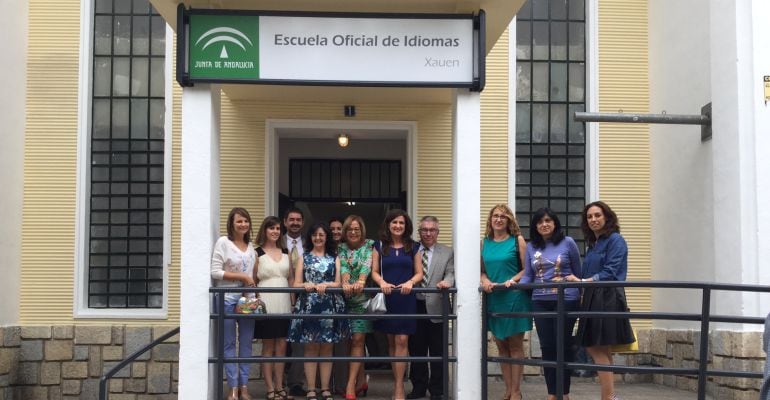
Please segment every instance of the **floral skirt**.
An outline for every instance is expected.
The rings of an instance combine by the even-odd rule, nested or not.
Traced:
[[[347,319],[292,319],[288,338],[288,342],[311,343],[337,343],[350,337],[350,327]],[[326,293],[322,295],[317,293],[302,293],[295,304],[293,312],[297,314],[332,314],[339,315],[346,313],[345,302],[341,295]]]

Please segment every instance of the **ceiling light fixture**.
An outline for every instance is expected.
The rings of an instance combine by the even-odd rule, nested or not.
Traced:
[[[339,146],[344,148],[348,146],[349,144],[350,139],[348,135],[346,134],[340,134],[337,138]]]

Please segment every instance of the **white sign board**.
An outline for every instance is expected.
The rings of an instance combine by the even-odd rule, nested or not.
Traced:
[[[291,14],[232,10],[188,10],[180,3],[177,17],[182,26],[177,29],[177,79],[183,87],[198,82],[365,86],[460,87],[481,91],[484,85],[484,11],[476,15],[316,13]]]
[[[391,82],[473,82],[473,21],[469,19],[444,20],[438,19],[403,19],[335,18],[261,16],[259,21],[260,79],[328,81]]]

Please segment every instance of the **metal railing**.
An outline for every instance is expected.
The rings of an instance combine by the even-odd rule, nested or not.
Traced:
[[[99,400],[108,400],[107,382],[122,369],[137,359],[141,355],[175,335],[179,334],[180,328],[176,327],[133,353],[113,367],[103,375],[101,376],[99,384]]]
[[[208,291],[213,294],[214,306],[210,318],[215,321],[213,334],[216,341],[215,354],[209,358],[209,364],[216,364],[216,392],[219,396],[223,396],[224,374],[224,363],[252,363],[259,364],[269,362],[328,362],[332,361],[353,362],[441,362],[443,373],[443,389],[446,397],[449,392],[449,363],[457,363],[457,356],[449,354],[449,320],[456,320],[456,315],[451,312],[450,294],[456,293],[456,289],[413,288],[411,293],[442,293],[442,305],[440,314],[295,314],[291,313],[281,314],[239,314],[218,312],[225,309],[225,293],[293,293],[297,294],[306,293],[305,288],[219,288],[213,287]],[[257,320],[268,319],[366,319],[373,320],[396,319],[442,319],[442,338],[444,351],[442,356],[413,357],[409,356],[397,357],[372,357],[368,356],[358,357],[345,356],[319,357],[292,356],[288,357],[264,357],[260,356],[244,357],[224,357],[224,323],[225,319],[253,319]],[[372,295],[382,291],[378,288],[364,288],[363,291]],[[342,288],[327,288],[326,292],[331,294],[335,293],[342,294]],[[399,294],[399,289],[394,289],[392,293]]]
[[[708,368],[709,332],[711,322],[754,324],[764,324],[765,317],[740,317],[711,314],[711,292],[716,291],[770,293],[770,286],[670,281],[623,282],[611,281],[602,282],[573,282],[518,284],[507,288],[503,285],[496,285],[492,291],[509,290],[530,290],[548,288],[557,288],[557,310],[553,312],[527,312],[487,313],[487,294],[480,288],[482,295],[482,307],[486,316],[501,317],[524,317],[555,318],[557,322],[557,343],[564,343],[564,327],[567,317],[582,318],[617,318],[695,321],[700,321],[700,338],[697,368],[678,368],[634,366],[601,365],[565,362],[564,347],[557,345],[557,361],[551,361],[502,357],[488,357],[487,346],[487,318],[482,318],[482,398],[487,398],[487,362],[495,362],[556,368],[557,399],[564,399],[563,377],[566,369],[580,369],[594,371],[607,371],[627,373],[644,373],[694,375],[698,377],[697,400],[706,400],[706,384],[708,377],[763,378],[763,374],[744,371],[713,370]],[[641,312],[609,312],[565,311],[565,288],[593,288],[595,287],[623,287],[669,289],[692,289],[701,291],[701,313]]]

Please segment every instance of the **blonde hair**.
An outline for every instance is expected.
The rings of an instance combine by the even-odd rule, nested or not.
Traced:
[[[344,220],[342,228],[342,237],[341,242],[347,243],[350,248],[354,248],[352,245],[356,245],[355,249],[356,248],[362,245],[366,240],[366,230],[363,218],[357,215],[350,215]],[[353,221],[359,223],[360,233],[360,237],[359,242],[354,244],[347,242],[347,234]]]
[[[521,231],[516,219],[512,211],[507,204],[502,203],[494,206],[490,209],[486,223],[485,236],[489,238],[493,238],[493,230],[491,222],[495,210],[501,210],[502,212],[508,220],[508,223],[506,229],[510,235],[515,237],[521,235]]]

